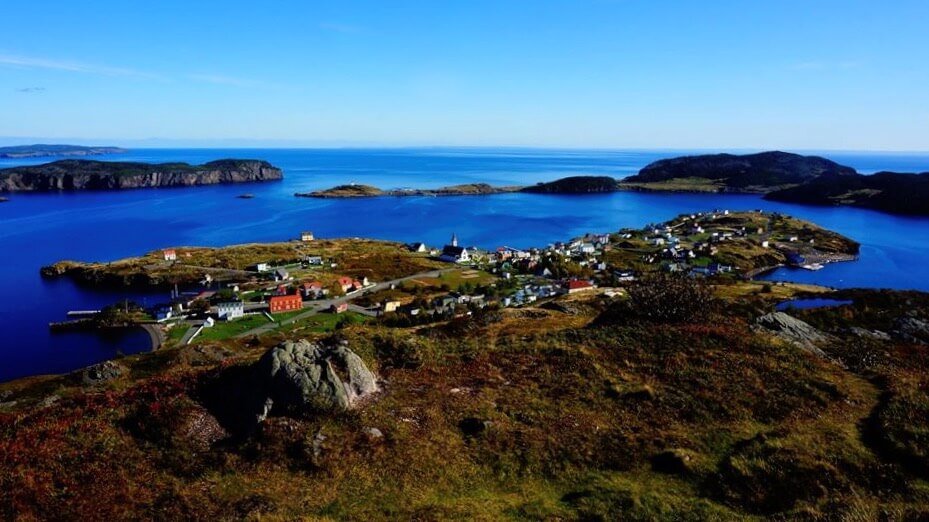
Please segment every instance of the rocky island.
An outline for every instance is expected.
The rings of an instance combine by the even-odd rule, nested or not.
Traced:
[[[482,183],[449,186],[436,189],[400,189],[384,190],[370,185],[358,184],[341,185],[329,189],[305,193],[298,193],[294,196],[301,197],[324,198],[354,198],[391,196],[395,197],[412,196],[450,196],[473,195],[485,195],[519,191],[520,187],[495,187]]]
[[[122,148],[105,146],[101,147],[91,147],[71,145],[51,144],[37,144],[33,145],[10,146],[0,147],[0,158],[9,159],[16,159],[50,157],[79,157],[110,154],[118,154],[127,152],[127,150]]]
[[[617,180],[609,177],[581,176],[576,176],[538,184],[533,186],[503,186],[497,187],[484,183],[465,184],[449,186],[436,189],[400,189],[384,190],[370,185],[358,184],[341,185],[329,189],[305,193],[296,193],[296,197],[331,198],[352,198],[392,196],[396,197],[409,196],[442,196],[487,195],[517,192],[554,194],[584,194],[610,192],[618,190]]]
[[[229,183],[259,182],[283,179],[282,171],[266,161],[233,159],[224,159],[193,166],[186,163],[170,163],[156,164],[125,162],[108,162],[88,160],[62,160],[40,165],[0,169],[0,192],[40,191],[102,190],[165,187],[175,187]]]

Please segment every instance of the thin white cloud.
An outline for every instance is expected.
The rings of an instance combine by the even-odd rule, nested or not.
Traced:
[[[113,67],[88,63],[47,58],[5,54],[0,54],[0,66],[30,69],[40,69],[98,75],[107,76],[162,80],[162,76],[127,68]]]

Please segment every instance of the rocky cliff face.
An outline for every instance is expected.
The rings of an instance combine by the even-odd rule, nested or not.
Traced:
[[[283,176],[281,170],[264,161],[226,159],[195,166],[184,163],[155,164],[80,160],[65,160],[34,166],[8,168],[0,170],[0,192],[24,191],[99,190],[187,186],[281,180]]]

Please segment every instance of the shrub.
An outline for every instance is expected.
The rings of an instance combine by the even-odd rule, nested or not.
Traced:
[[[629,300],[615,304],[597,319],[599,323],[615,323],[623,317],[632,317],[656,323],[689,323],[698,322],[706,318],[712,304],[712,293],[703,281],[681,274],[654,273],[641,278],[627,288]]]

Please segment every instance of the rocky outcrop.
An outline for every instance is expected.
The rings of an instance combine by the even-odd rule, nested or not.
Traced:
[[[252,433],[270,414],[297,417],[350,409],[356,407],[378,391],[377,379],[361,358],[349,349],[347,343],[314,343],[301,340],[286,342],[268,351],[256,362],[249,366],[238,366],[227,369],[202,384],[199,394],[203,402],[220,421],[226,430],[238,438]]]
[[[274,408],[299,413],[350,409],[361,400],[377,391],[376,379],[362,360],[344,344],[330,345],[320,345],[301,340],[297,342],[288,341],[266,353],[255,366],[256,378],[263,383]]]
[[[264,161],[225,159],[194,166],[184,163],[155,164],[82,160],[64,160],[40,165],[0,169],[0,192],[32,191],[110,190],[121,189],[188,186],[280,180],[284,177],[281,170]]]
[[[760,317],[754,322],[757,328],[772,334],[780,338],[798,345],[816,356],[826,359],[829,357],[817,345],[828,340],[828,336],[807,323],[782,312],[773,312]]]
[[[929,322],[912,316],[900,317],[896,322],[892,332],[893,336],[910,343],[917,344],[929,344]]]
[[[120,377],[126,372],[126,368],[114,361],[104,361],[81,370],[79,373],[82,384],[89,386],[100,384],[111,381]]]
[[[271,414],[299,417],[354,408],[378,391],[377,379],[361,358],[349,349],[347,343],[332,343],[320,344],[302,340],[286,342],[270,350],[251,366],[229,368],[204,384],[200,394],[204,402],[231,433],[242,435],[250,433]]]

